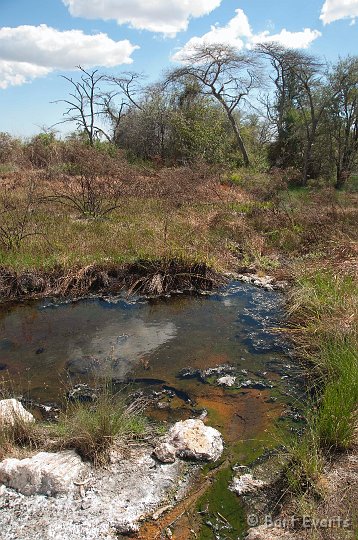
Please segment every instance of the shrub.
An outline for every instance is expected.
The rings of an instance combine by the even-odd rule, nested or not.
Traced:
[[[22,144],[20,140],[13,137],[9,134],[5,132],[0,132],[0,164],[15,164],[23,162],[23,151]]]
[[[54,199],[66,206],[78,212],[81,217],[88,218],[100,218],[106,216],[119,207],[121,198],[128,176],[128,167],[124,162],[114,159],[107,153],[80,143],[72,143],[66,150],[66,174],[62,174],[61,178],[57,181],[50,199]]]
[[[31,138],[24,148],[25,154],[31,165],[37,168],[47,169],[62,162],[62,151],[63,145],[56,137],[54,133],[41,133]]]
[[[24,197],[20,201],[17,196],[13,194],[11,189],[6,188],[0,197],[0,245],[6,250],[18,250],[25,239],[40,233],[36,231],[36,226],[33,221],[32,216],[36,202],[34,182],[30,181],[25,189]]]
[[[275,169],[269,173],[252,173],[248,172],[242,175],[240,180],[240,184],[256,201],[271,201],[276,199],[280,192],[287,190],[287,182],[282,171]]]

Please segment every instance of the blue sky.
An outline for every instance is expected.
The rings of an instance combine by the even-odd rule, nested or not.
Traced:
[[[97,66],[112,73],[131,70],[146,73],[149,79],[155,79],[195,43],[226,41],[240,49],[249,48],[259,41],[275,40],[289,46],[306,49],[331,61],[348,54],[358,54],[358,0],[156,0],[152,2],[148,0],[0,0],[0,131],[7,131],[18,136],[29,136],[40,131],[41,126],[49,126],[61,119],[63,105],[50,103],[65,96],[69,89],[61,74],[74,75],[73,69],[79,64],[91,68]]]

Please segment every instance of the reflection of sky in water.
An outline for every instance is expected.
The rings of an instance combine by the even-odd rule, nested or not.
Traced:
[[[159,378],[174,382],[178,372],[188,365],[199,368],[211,367],[224,362],[241,363],[240,368],[260,368],[264,359],[259,356],[278,352],[277,336],[270,334],[270,329],[277,325],[282,297],[274,292],[266,292],[246,284],[234,283],[221,292],[201,297],[180,297],[149,302],[126,303],[123,299],[113,303],[96,300],[79,301],[73,304],[24,304],[0,311],[0,363],[8,366],[11,377],[19,382],[19,387],[32,390],[35,395],[55,395],[59,390],[59,381],[66,377],[66,366],[69,361],[75,362],[71,373],[79,373],[87,358],[97,359],[98,375],[104,373],[118,378],[127,377],[133,369],[142,377]]]
[[[230,307],[234,304],[235,300],[235,299],[227,297],[226,297],[222,299],[222,302],[224,306],[229,307]]]
[[[143,355],[152,353],[160,346],[166,343],[176,336],[176,325],[172,322],[166,321],[155,323],[148,323],[139,318],[134,317],[126,321],[118,321],[108,324],[102,328],[85,343],[81,345],[69,343],[68,351],[71,358],[93,355],[101,361],[99,365],[106,369],[110,369],[112,376],[118,377],[122,377],[131,370]]]

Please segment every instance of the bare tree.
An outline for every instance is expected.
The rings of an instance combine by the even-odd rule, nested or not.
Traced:
[[[67,105],[67,109],[64,113],[65,119],[55,125],[67,122],[75,122],[78,128],[85,133],[92,147],[98,135],[103,134],[110,142],[110,137],[99,124],[99,120],[103,115],[103,98],[100,83],[106,81],[105,75],[99,73],[98,70],[87,71],[80,66],[77,66],[81,73],[80,81],[76,81],[71,77],[61,76],[71,84],[73,90],[69,94],[69,98],[55,101],[55,103],[63,103]]]
[[[314,57],[303,53],[297,53],[291,69],[297,79],[298,87],[298,92],[295,100],[299,109],[306,133],[303,156],[302,179],[302,185],[306,185],[309,176],[309,172],[311,164],[313,147],[318,134],[318,128],[323,116],[324,112],[331,102],[333,96],[332,90],[326,83],[322,64],[319,64]]]
[[[124,186],[128,180],[128,170],[125,162],[115,160],[108,155],[95,148],[89,148],[83,145],[76,145],[75,150],[75,160],[71,174],[64,174],[59,177],[53,187],[53,193],[43,198],[43,201],[54,200],[78,213],[81,218],[98,219],[104,218],[119,207],[122,198]]]
[[[102,94],[102,102],[103,112],[109,120],[112,130],[112,142],[116,141],[122,119],[131,110],[142,110],[141,101],[143,94],[143,84],[142,86],[143,75],[133,72],[125,72],[117,76],[111,75],[105,77],[106,82],[109,83],[110,88],[107,92]]]
[[[294,110],[296,105],[294,101],[297,96],[298,90],[296,78],[290,67],[296,62],[295,51],[290,50],[275,42],[266,42],[257,45],[256,50],[260,56],[269,61],[271,68],[269,75],[274,90],[267,95],[260,99],[266,110],[266,116],[272,131],[272,137],[273,141],[270,148],[270,157],[272,164],[278,167],[288,167],[293,165],[297,157],[298,135],[295,123],[295,119]]]
[[[196,47],[183,58],[184,65],[170,72],[167,78],[168,82],[174,81],[178,79],[192,77],[198,81],[203,94],[211,96],[220,103],[227,115],[235,135],[238,147],[242,155],[245,166],[249,166],[249,157],[241,133],[239,124],[235,113],[251,91],[260,84],[257,67],[257,62],[251,53],[240,53],[233,47],[223,44],[203,45]]]

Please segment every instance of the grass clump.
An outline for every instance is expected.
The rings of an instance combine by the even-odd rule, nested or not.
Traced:
[[[324,462],[320,447],[319,438],[315,429],[312,429],[308,421],[308,427],[304,437],[294,437],[285,447],[290,458],[288,466],[284,470],[286,479],[290,490],[295,493],[302,495],[308,491],[317,491],[317,483],[322,471]]]
[[[28,421],[20,415],[14,413],[9,420],[0,424],[0,460],[8,456],[25,457],[35,451],[56,451],[66,449],[73,449],[85,460],[99,466],[108,462],[110,458],[110,451],[114,446],[120,450],[130,441],[153,435],[144,411],[147,405],[147,400],[143,398],[131,399],[130,394],[127,398],[121,393],[113,393],[109,385],[103,384],[100,390],[96,390],[97,398],[92,402],[68,400],[56,421]]]
[[[3,423],[0,428],[0,460],[10,455],[17,455],[42,448],[46,445],[47,437],[42,425],[31,422],[25,421],[21,416],[15,415],[12,423]]]
[[[306,412],[307,427],[304,435],[286,447],[290,458],[290,466],[286,473],[289,486],[296,493],[312,489],[317,492],[318,479],[325,459],[340,451],[349,449],[355,444],[358,415],[358,325],[357,284],[352,276],[318,269],[310,275],[299,277],[291,298],[290,314],[294,324],[294,334],[297,344],[301,345],[310,367],[310,372],[314,381],[312,392],[313,397]]]
[[[322,447],[326,448],[345,449],[350,447],[354,439],[357,420],[358,386],[358,355],[356,347],[352,340],[345,339],[338,342],[328,342],[322,346],[321,354],[326,375],[325,379],[326,383],[320,398],[318,412],[315,421],[315,427]]]
[[[104,390],[93,404],[86,403],[78,401],[68,404],[66,408],[60,415],[58,422],[54,427],[54,434],[57,445],[63,448],[71,448],[77,451],[82,458],[90,461],[97,465],[102,465],[109,460],[110,451],[116,441],[124,445],[129,440],[143,437],[148,432],[148,424],[143,412],[145,405],[142,400],[134,400],[129,406],[122,396],[114,395],[108,390]]]
[[[325,339],[339,338],[343,335],[353,334],[357,332],[358,316],[358,285],[353,276],[324,269],[318,269],[306,275],[302,275],[297,278],[296,286],[290,300],[289,312],[299,329],[300,333],[305,335],[305,339],[310,347],[315,344],[319,347],[325,343]],[[325,355],[324,350],[319,357],[321,361]]]

